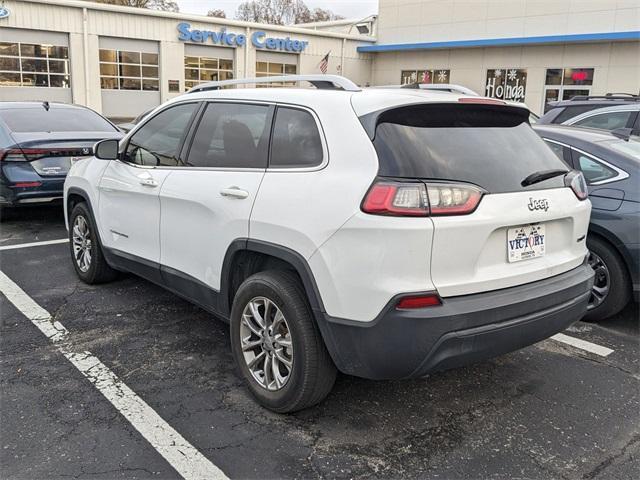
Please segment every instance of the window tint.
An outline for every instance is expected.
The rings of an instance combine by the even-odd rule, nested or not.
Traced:
[[[273,134],[270,167],[283,168],[316,166],[321,164],[323,159],[323,152],[321,138],[315,120],[309,112],[302,110],[290,108],[278,107]]]
[[[181,141],[193,113],[197,107],[197,103],[190,103],[169,108],[156,115],[141,127],[131,138],[126,151],[125,160],[140,165],[155,166],[176,166],[179,162],[178,158]]]
[[[558,116],[553,119],[553,123],[562,123],[567,120],[585,112],[601,107],[603,105],[582,105],[578,106],[567,106]]]
[[[48,112],[42,105],[32,108],[6,109],[0,110],[0,117],[6,124],[11,132],[81,132],[85,131],[108,132],[116,131],[115,127],[99,115],[91,110],[82,108],[60,108],[52,104]]]
[[[269,117],[270,107],[261,105],[222,103],[210,103],[207,107],[198,126],[186,163],[190,166],[201,167],[254,168],[266,168],[267,161],[269,130]]]
[[[567,148],[561,145],[554,142],[548,141],[545,140],[545,142],[559,159],[566,163],[567,157],[565,151],[566,153]]]
[[[531,189],[555,188],[564,186],[562,175],[524,188],[521,183],[526,177],[538,171],[558,169],[566,170],[567,166],[548,148],[527,122],[528,113],[517,108],[462,105],[417,105],[384,112],[378,120],[374,142],[379,160],[379,175],[383,176],[467,182],[477,185],[492,193],[510,192]]]
[[[578,154],[578,166],[583,173],[588,184],[591,184],[612,178],[616,176],[617,172],[598,162],[594,159],[583,154]]]
[[[625,128],[630,117],[635,112],[610,112],[591,116],[572,124],[575,126],[587,127],[608,130],[613,130],[621,128]]]

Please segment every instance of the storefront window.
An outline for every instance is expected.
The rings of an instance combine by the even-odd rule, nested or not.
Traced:
[[[256,64],[256,77],[268,77],[286,75],[293,75],[297,73],[297,65],[284,63],[262,61],[258,61]],[[291,86],[295,86],[295,82],[285,82],[283,83],[275,82],[268,84],[258,84],[257,87],[272,87]]]
[[[426,69],[422,70],[405,70],[401,71],[401,85],[416,84],[416,83],[433,84],[446,84],[450,83],[450,70],[440,69],[433,70]]]
[[[116,90],[138,90],[159,91],[158,58],[158,54],[154,53],[147,53],[131,51],[124,51],[105,49],[100,49],[99,55],[100,63],[100,71],[101,89]]]
[[[509,101],[524,102],[526,89],[527,69],[509,68],[487,69],[487,77],[485,89],[485,96]]]
[[[70,81],[68,51],[68,47],[14,42],[0,42],[0,86],[47,87],[70,88]]]
[[[231,60],[210,57],[184,56],[185,76],[185,92],[201,83],[212,81],[216,81],[229,80],[233,79],[233,61]]]
[[[586,95],[590,94],[593,81],[594,72],[593,68],[555,68],[546,70],[545,90],[544,101],[544,110],[547,110],[549,102],[561,100],[568,100],[575,96]]]

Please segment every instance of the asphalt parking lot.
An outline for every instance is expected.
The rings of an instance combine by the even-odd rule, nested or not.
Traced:
[[[108,285],[88,286],[76,280],[66,242],[9,249],[5,247],[66,238],[62,215],[58,209],[32,209],[0,226],[0,270],[68,331],[62,348],[50,339],[5,296],[1,294],[0,357],[0,478],[180,478],[180,474],[157,448],[163,438],[150,442],[135,425],[70,361],[64,351],[91,352],[198,453],[230,478],[399,478],[558,478],[569,479],[640,478],[640,337],[638,305],[632,304],[616,318],[601,324],[577,323],[564,334],[614,351],[605,356],[552,339],[487,362],[410,381],[374,382],[340,375],[332,394],[320,406],[287,416],[270,413],[253,402],[234,369],[226,325],[200,309],[139,278],[127,275]]]

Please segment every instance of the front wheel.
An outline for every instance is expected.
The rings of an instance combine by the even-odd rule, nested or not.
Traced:
[[[279,413],[288,413],[309,407],[322,401],[332,388],[336,377],[336,370],[314,321],[304,292],[296,275],[286,271],[268,271],[253,275],[242,283],[234,299],[231,315],[231,344],[234,358],[251,393],[262,406]]]
[[[589,263],[595,273],[594,283],[586,314],[583,320],[590,321],[596,321],[605,320],[621,311],[629,301],[631,294],[631,287],[628,274],[622,259],[610,244],[595,237],[588,237],[587,246],[590,252],[589,257]]]
[[[79,278],[86,283],[91,284],[102,283],[112,280],[117,276],[117,272],[108,265],[102,252],[98,239],[96,228],[93,222],[89,209],[85,203],[78,203],[73,209],[69,218],[69,238],[72,260],[74,268]]]

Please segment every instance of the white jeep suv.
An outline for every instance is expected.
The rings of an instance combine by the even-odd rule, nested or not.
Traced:
[[[132,272],[162,286],[230,323],[231,349],[251,393],[263,406],[278,412],[296,411],[321,401],[332,388],[337,371],[372,379],[409,378],[489,358],[529,345],[566,328],[585,314],[593,280],[585,243],[591,209],[582,175],[568,170],[530,127],[527,110],[491,99],[439,91],[361,89],[344,78],[325,75],[250,81],[308,81],[319,88],[220,88],[225,82],[206,84],[155,109],[121,141],[105,140],[95,146],[95,157],[75,162],[65,182],[65,213],[76,274],[88,284],[112,280],[118,271]]]

